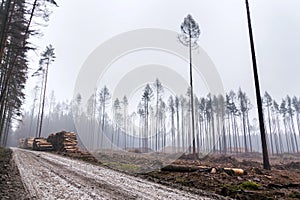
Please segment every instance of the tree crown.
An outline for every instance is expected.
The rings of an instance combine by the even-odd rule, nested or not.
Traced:
[[[187,17],[184,18],[184,22],[181,25],[181,29],[182,33],[193,39],[195,39],[199,38],[200,34],[200,31],[198,23],[196,22],[190,14],[188,14]]]

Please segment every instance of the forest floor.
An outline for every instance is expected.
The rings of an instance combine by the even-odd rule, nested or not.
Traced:
[[[29,198],[25,189],[22,182],[19,171],[13,159],[12,158],[12,150],[7,148],[4,148],[0,147],[0,199],[10,199],[14,200],[19,199],[29,199]]]
[[[261,161],[262,159],[260,154],[222,155],[210,155],[197,159],[191,159],[187,156],[182,156],[178,158],[178,155],[167,154],[157,155],[122,152],[99,151],[93,154],[98,159],[93,159],[72,154],[65,154],[64,156],[77,158],[99,166],[101,170],[95,168],[91,165],[85,164],[81,161],[76,162],[64,159],[48,153],[14,150],[19,156],[12,160],[12,150],[0,148],[0,195],[1,199],[32,199],[27,195],[31,195],[29,189],[35,188],[33,192],[40,191],[41,184],[35,185],[32,183],[41,183],[44,178],[39,182],[38,180],[41,174],[52,175],[55,180],[67,181],[70,185],[66,188],[77,195],[78,188],[83,189],[88,185],[85,178],[82,180],[75,176],[76,166],[84,166],[80,171],[88,169],[93,169],[93,178],[96,173],[104,173],[99,183],[105,181],[112,179],[112,182],[106,185],[114,184],[120,176],[120,186],[113,188],[119,188],[118,191],[124,192],[126,189],[121,187],[125,180],[128,181],[130,187],[135,187],[140,188],[141,183],[146,189],[147,185],[155,184],[164,185],[176,195],[181,195],[193,194],[214,199],[232,198],[237,199],[300,199],[300,155],[295,155],[288,154],[278,157],[270,157],[272,167],[271,171],[264,170]],[[223,168],[239,168],[244,170],[244,174],[236,175],[227,171]],[[26,181],[22,183],[21,177],[19,171],[28,176],[27,185],[31,186],[25,190]],[[83,191],[85,195],[88,194],[96,195],[95,189],[100,186],[92,186],[93,191]],[[106,171],[105,169],[110,168],[123,173],[116,174],[112,171]],[[42,190],[43,192],[46,187],[48,192],[49,188],[49,183],[46,178],[45,186]],[[25,164],[31,166],[32,172],[28,173],[28,167],[24,167]],[[133,178],[128,177],[127,175],[134,176],[139,180],[132,182]],[[110,192],[109,187],[104,186],[104,192]],[[39,162],[44,164],[39,167],[42,169],[35,169]],[[154,192],[149,190],[148,199]],[[64,192],[60,194],[65,194],[66,187],[62,187]],[[112,174],[112,177],[104,177],[108,174]],[[23,167],[16,168],[21,163]],[[46,194],[53,194],[53,190]],[[161,188],[162,186],[155,185],[155,187]],[[90,176],[90,171],[85,173]],[[44,169],[47,173],[41,173]],[[178,194],[182,191],[187,193]],[[36,173],[36,177],[31,176]]]
[[[197,193],[197,189],[236,199],[300,199],[300,155],[288,154],[276,157],[271,157],[270,160],[272,167],[271,171],[263,170],[262,155],[257,153],[226,156],[222,155],[208,155],[199,159],[189,159],[188,156],[181,156],[181,158],[175,159],[170,163],[172,156],[168,155],[168,161],[164,163],[165,160],[158,160],[152,159],[158,156],[148,156],[141,154],[131,154],[119,152],[110,153],[106,152],[97,152],[95,155],[100,162],[107,167],[147,179],[154,182]],[[235,168],[244,169],[244,174],[236,175],[231,171],[227,171],[223,168]],[[154,170],[143,171],[145,166],[152,166]],[[160,165],[162,170],[156,168]],[[201,168],[195,171],[195,167]]]

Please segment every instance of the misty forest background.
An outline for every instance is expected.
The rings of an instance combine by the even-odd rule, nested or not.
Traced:
[[[53,91],[46,101],[46,114],[42,131],[42,136],[47,137],[50,133],[62,130],[80,132],[80,138],[89,150],[94,150],[99,148],[112,149],[129,149],[136,148],[142,151],[164,151],[171,152],[186,151],[191,152],[192,141],[191,126],[191,113],[189,97],[190,90],[188,89],[186,95],[176,96],[166,96],[163,84],[157,79],[152,83],[146,85],[134,112],[129,113],[128,108],[129,103],[126,95],[121,99],[112,99],[109,90],[106,86],[96,91],[89,99],[87,105],[82,105],[82,99],[79,93],[73,101],[57,102]],[[261,144],[257,118],[251,118],[251,111],[253,107],[246,93],[240,89],[236,91],[229,91],[225,96],[221,95],[216,96],[209,94],[204,97],[194,96],[195,114],[195,139],[197,152],[230,153],[261,152]],[[300,133],[300,98],[287,96],[278,102],[265,92],[263,99],[265,122],[269,151],[271,155],[278,155],[284,153],[294,153],[299,151]],[[25,112],[22,121],[16,131],[10,133],[9,145],[16,145],[16,139],[23,137],[36,137],[38,128],[39,98],[40,88],[34,87],[34,101],[30,110]],[[112,142],[107,144],[107,139]],[[75,127],[74,120],[77,126]]]
[[[193,96],[194,105],[195,127],[194,135],[191,129],[191,109],[190,93],[194,90],[187,89],[187,93],[179,96],[169,96],[165,94],[163,84],[157,79],[145,86],[140,102],[129,102],[126,96],[120,99],[112,99],[109,90],[106,86],[99,88],[90,98],[87,104],[83,105],[81,96],[79,93],[73,101],[56,102],[54,91],[43,101],[43,92],[45,88],[45,75],[51,60],[45,55],[41,55],[40,66],[38,66],[37,85],[33,90],[33,101],[30,109],[23,111],[22,106],[25,99],[25,86],[27,79],[31,77],[28,58],[29,51],[36,50],[36,46],[30,42],[29,38],[42,35],[39,31],[42,26],[46,26],[51,14],[48,7],[57,6],[55,0],[1,0],[0,13],[0,129],[1,144],[16,146],[19,138],[39,136],[41,111],[44,115],[41,136],[46,137],[51,133],[62,130],[79,132],[81,141],[90,149],[94,150],[101,147],[107,149],[127,149],[136,148],[142,151],[165,151],[176,152],[186,150],[190,152],[194,138],[197,152],[230,153],[261,152],[261,140],[257,120],[249,113],[255,108],[249,99],[247,94],[240,89],[236,91],[230,91],[225,95],[209,95],[202,97]],[[300,98],[291,96],[282,97],[280,101],[275,100],[266,92],[263,96],[263,104],[268,148],[271,155],[299,152],[300,136]],[[132,111],[127,108],[130,103],[136,103],[136,110]],[[108,144],[107,139],[113,142]],[[44,103],[46,108],[42,109]]]

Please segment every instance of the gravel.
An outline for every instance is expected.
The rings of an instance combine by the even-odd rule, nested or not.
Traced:
[[[165,186],[118,172],[105,168],[80,161],[45,152],[39,152],[31,151],[15,148],[13,148],[13,158],[19,169],[22,180],[28,193],[30,199],[178,199],[182,200],[187,199],[208,199],[210,198],[198,196],[194,194]]]

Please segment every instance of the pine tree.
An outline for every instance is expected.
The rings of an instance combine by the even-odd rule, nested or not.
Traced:
[[[145,142],[144,146],[147,153],[149,145],[148,147],[149,127],[149,107],[150,107],[149,103],[151,102],[153,95],[153,91],[149,84],[147,84],[144,89],[143,96],[142,94],[142,99],[144,107],[145,115],[145,127],[144,125],[145,130],[144,135],[145,133]]]
[[[190,92],[191,112],[191,119],[192,125],[191,129],[192,139],[192,144],[193,154],[196,156],[195,134],[195,130],[194,109],[194,101],[193,103],[194,98],[193,89],[193,85],[192,60],[192,47],[197,45],[197,41],[200,35],[200,31],[199,26],[189,13],[185,19],[184,18],[184,22],[181,25],[181,29],[182,35],[179,37],[182,44],[183,44],[189,48],[189,52],[190,62],[189,60],[190,68]]]

